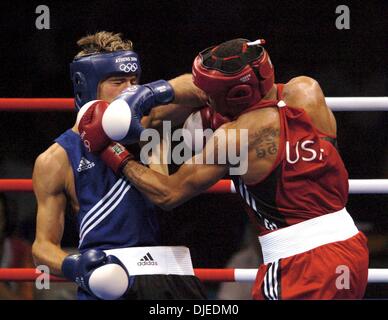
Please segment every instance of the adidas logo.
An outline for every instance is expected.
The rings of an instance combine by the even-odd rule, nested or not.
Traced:
[[[159,264],[155,261],[154,260],[152,256],[151,256],[149,252],[144,256],[144,257],[140,259],[140,261],[136,264],[140,266],[153,265],[157,265]]]
[[[90,161],[87,159],[83,157],[82,157],[80,161],[79,165],[77,169],[78,172],[84,171],[90,169],[95,166],[95,163]]]

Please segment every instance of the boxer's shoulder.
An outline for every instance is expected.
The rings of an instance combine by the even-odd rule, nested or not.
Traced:
[[[314,79],[310,77],[304,76],[299,76],[292,79],[284,85],[283,94],[284,101],[289,105],[293,106],[304,107],[311,107],[318,106],[322,104],[322,100],[324,100],[324,96],[321,88],[318,82]]]
[[[304,76],[291,79],[285,86],[283,93],[283,98],[287,105],[304,109],[307,113],[315,126],[322,132],[327,134],[336,135],[336,121],[334,116],[328,107],[322,90],[318,82],[312,78]]]
[[[65,184],[67,173],[69,166],[69,161],[66,152],[58,143],[55,143],[52,145],[37,157],[35,161],[33,177],[33,183],[35,184],[40,181],[45,183],[50,185],[46,185],[47,189],[55,189]]]
[[[315,92],[320,89],[319,83],[314,79],[310,77],[306,76],[299,76],[293,78],[288,82],[284,85],[284,87],[283,91],[284,95],[289,95],[304,94],[308,93]]]
[[[243,129],[245,128],[251,130],[256,130],[261,128],[272,127],[279,127],[279,114],[277,108],[273,107],[269,108],[262,108],[243,114],[235,121],[231,123],[236,129]]]
[[[319,83],[314,78],[307,76],[301,75],[303,76],[298,76],[290,79],[285,85],[285,89],[288,86],[301,85],[305,85],[310,86]]]
[[[52,167],[52,168],[61,166],[61,168],[64,163],[68,163],[68,160],[65,149],[57,143],[53,143],[52,145],[43,152],[37,157],[36,162],[43,165]]]

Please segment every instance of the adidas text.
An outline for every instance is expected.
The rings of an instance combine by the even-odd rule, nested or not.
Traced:
[[[151,265],[158,265],[158,263],[154,261],[141,261],[143,262],[139,262],[136,264],[140,266]]]

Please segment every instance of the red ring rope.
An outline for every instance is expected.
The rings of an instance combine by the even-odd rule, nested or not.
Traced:
[[[24,112],[28,111],[32,112],[55,111],[75,111],[74,98],[0,98],[0,111],[15,111]]]
[[[253,282],[256,276],[257,269],[214,269],[197,268],[193,270],[195,274],[201,281],[224,282]],[[34,281],[42,274],[40,270],[32,268],[0,268],[0,281],[30,281],[28,282]],[[369,269],[368,283],[388,283],[388,269]],[[68,280],[60,277],[49,275],[50,281],[57,282],[67,282]]]
[[[18,191],[21,192],[31,192],[33,191],[32,180],[30,179],[0,179],[0,192]]]
[[[38,269],[30,268],[0,268],[0,281],[35,281],[42,273]],[[196,276],[203,281],[235,281],[234,269],[194,269]],[[63,282],[67,281],[66,279],[59,277],[50,275],[50,281],[57,282]]]
[[[0,179],[0,192],[15,192],[13,191],[22,192],[33,192],[32,179]],[[207,193],[232,193],[232,184],[231,180],[221,180],[208,189]]]

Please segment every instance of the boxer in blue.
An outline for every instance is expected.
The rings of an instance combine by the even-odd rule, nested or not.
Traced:
[[[33,186],[37,201],[37,221],[36,236],[33,246],[33,254],[36,264],[47,265],[53,274],[63,275],[79,284],[78,299],[204,299],[205,295],[200,283],[194,274],[189,251],[186,247],[167,247],[159,246],[159,226],[153,205],[125,178],[117,175],[96,155],[88,152],[89,147],[81,141],[78,129],[79,114],[76,124],[56,139],[54,144],[37,157],[33,174]],[[122,40],[120,35],[106,32],[99,33],[82,38],[78,43],[83,49],[70,65],[71,77],[74,89],[76,108],[95,103],[95,99],[100,99],[109,103],[117,97],[123,89],[136,85],[140,79],[141,69],[139,58],[132,48],[132,42]],[[64,226],[64,216],[68,204],[76,215],[79,229],[79,254],[70,255],[62,249],[61,242]],[[186,103],[194,107],[203,105],[204,101],[200,91],[194,101],[192,94],[188,100],[175,89],[175,100],[179,104],[164,106],[167,112],[174,112],[177,122],[182,122],[192,112],[192,108],[178,108],[180,103]],[[160,90],[161,85],[170,86],[166,80],[149,85],[153,105],[164,105],[172,101],[171,91],[164,92]],[[152,113],[142,119],[143,125],[151,125],[159,123],[157,107]],[[187,80],[192,75],[185,75],[170,81],[179,87],[180,81],[187,87]],[[178,117],[175,110],[182,110]]]

